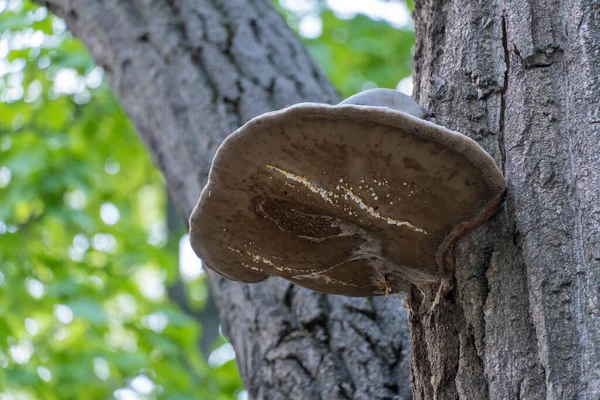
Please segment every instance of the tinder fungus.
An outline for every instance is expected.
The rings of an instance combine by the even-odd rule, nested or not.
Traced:
[[[423,285],[438,282],[442,274],[454,271],[452,248],[460,235],[485,221],[502,204],[506,183],[491,157],[474,141],[463,135],[419,118],[431,115],[409,97],[390,90],[380,89],[359,94],[336,106],[312,103],[303,103],[259,116],[248,122],[225,140],[214,158],[208,182],[190,219],[191,245],[207,267],[230,279],[245,282],[259,282],[270,276],[282,277],[307,288],[326,293],[353,296],[372,296],[392,293],[407,289],[410,284]]]

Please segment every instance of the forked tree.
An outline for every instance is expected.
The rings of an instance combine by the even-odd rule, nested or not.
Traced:
[[[456,272],[434,287],[408,291],[406,312],[395,298],[350,298],[317,294],[275,278],[252,286],[233,282],[209,273],[210,287],[219,308],[224,330],[234,345],[241,374],[252,399],[401,399],[413,396],[418,399],[545,399],[598,399],[600,395],[600,131],[600,25],[598,4],[594,1],[520,0],[492,0],[417,0],[414,15],[417,41],[414,65],[415,98],[437,114],[437,123],[470,136],[489,152],[505,175],[508,187],[506,201],[493,218],[461,240],[455,249]],[[109,76],[114,91],[166,179],[171,195],[185,219],[189,216],[207,176],[213,154],[223,139],[249,119],[262,113],[304,101],[335,103],[340,98],[269,0],[48,0],[40,2],[65,20]]]

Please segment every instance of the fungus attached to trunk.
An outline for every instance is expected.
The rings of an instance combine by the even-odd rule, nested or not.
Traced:
[[[312,103],[299,104],[254,118],[226,139],[214,158],[208,182],[190,219],[191,245],[206,266],[231,279],[246,282],[259,282],[270,276],[280,276],[302,286],[321,292],[354,296],[369,296],[393,293],[407,289],[410,284],[423,285],[438,282],[441,276],[454,270],[452,250],[458,237],[486,220],[501,204],[505,191],[504,179],[492,159],[477,143],[465,136],[398,110],[405,110],[420,117],[429,116],[427,111],[402,95],[396,99],[387,89],[369,91],[373,97],[384,95],[382,103],[359,94],[336,106]]]

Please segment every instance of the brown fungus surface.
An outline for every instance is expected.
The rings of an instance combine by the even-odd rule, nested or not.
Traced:
[[[353,296],[369,296],[387,294],[404,290],[411,284],[423,285],[437,282],[442,274],[454,271],[452,248],[460,235],[485,221],[501,204],[505,191],[505,183],[502,175],[488,154],[467,136],[388,108],[347,105],[334,106],[306,103],[256,117],[226,139],[216,154],[207,184],[190,219],[191,245],[206,266],[231,279],[246,282],[258,282],[270,276],[280,276],[300,285],[320,292]]]

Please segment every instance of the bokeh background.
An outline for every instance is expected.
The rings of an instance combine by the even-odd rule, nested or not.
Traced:
[[[239,376],[232,347],[220,333],[217,314],[208,294],[202,267],[189,248],[183,225],[170,204],[163,180],[112,93],[101,68],[97,67],[79,40],[69,33],[64,22],[33,2],[22,0],[0,0],[0,400],[43,399],[247,399]],[[375,0],[280,0],[276,4],[343,97],[374,87],[391,87],[410,93],[414,33],[410,13],[413,1]]]

